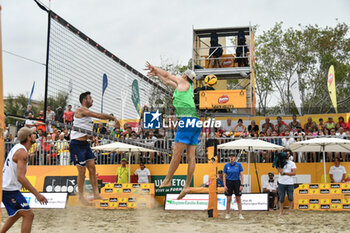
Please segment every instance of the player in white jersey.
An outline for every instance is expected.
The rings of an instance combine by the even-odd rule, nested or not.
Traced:
[[[21,231],[23,233],[31,232],[31,228],[34,216],[34,214],[30,208],[26,200],[19,190],[23,187],[25,188],[35,195],[36,199],[42,204],[47,204],[48,200],[33,187],[26,177],[27,166],[28,162],[28,151],[36,140],[35,128],[22,127],[18,132],[18,139],[20,143],[14,146],[9,153],[4,163],[3,172],[2,189],[3,199],[2,201],[8,213],[9,217],[6,221],[1,229],[1,233],[7,232],[16,221],[21,217],[23,218],[22,222]]]
[[[88,169],[90,181],[93,188],[94,198],[95,200],[102,199],[99,193],[97,182],[96,174],[95,161],[95,157],[91,150],[89,142],[87,140],[92,138],[92,136],[73,130],[71,133],[70,154],[73,162],[76,166],[78,171],[78,189],[79,199],[81,203],[85,205],[89,205],[88,201],[84,198],[84,187],[86,168]],[[73,127],[81,128],[86,130],[93,131],[93,125],[92,118],[114,120],[118,126],[119,122],[115,117],[108,114],[98,113],[90,111],[89,108],[92,106],[93,102],[90,92],[85,92],[80,95],[79,100],[82,106],[76,110],[74,116]]]

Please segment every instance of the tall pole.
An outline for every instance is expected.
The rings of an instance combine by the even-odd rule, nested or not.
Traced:
[[[323,152],[323,156],[324,170],[324,183],[327,183],[326,170],[326,165],[325,150],[325,145],[322,145]]]
[[[50,11],[48,11],[48,25],[47,40],[47,44],[46,59],[46,63],[45,80],[45,91],[44,108],[44,121],[46,121],[46,113],[47,109],[48,87],[48,72],[49,66],[48,68],[49,58],[49,52],[50,36],[51,20]]]
[[[3,78],[2,59],[2,43],[1,24],[1,4],[0,6],[0,167],[1,171],[3,170],[4,154],[4,137],[5,123],[4,112],[3,93]],[[2,172],[0,172],[0,204],[2,201]],[[0,212],[0,220],[1,218],[1,210]],[[1,223],[0,221],[0,225],[1,227]]]

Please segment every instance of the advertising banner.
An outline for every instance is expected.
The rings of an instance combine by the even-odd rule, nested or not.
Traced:
[[[166,176],[151,176],[151,183],[154,183],[155,187],[155,195],[158,196],[165,196],[165,194],[179,194],[182,190],[182,189],[185,184],[187,175],[174,175],[171,181],[171,187],[161,188],[159,188]],[[190,187],[193,187],[193,178],[190,185]]]
[[[208,206],[209,194],[188,194],[181,200],[177,200],[177,194],[167,194],[165,202],[165,210],[207,210]],[[242,194],[241,201],[242,199],[242,210],[268,210],[268,194],[264,193],[258,194]],[[218,204],[218,210],[226,210],[226,202],[227,200],[225,194],[217,194]],[[234,194],[232,197],[231,209],[238,210],[237,203]]]
[[[226,109],[241,108],[245,108],[247,107],[246,98],[246,90],[216,90],[214,91],[200,91],[200,109]]]
[[[31,208],[36,209],[34,208],[49,209],[62,209],[66,207],[68,194],[66,193],[40,193],[45,196],[48,201],[49,202],[45,205],[41,205],[36,198],[32,193],[22,193],[30,207]],[[4,206],[2,202],[1,204],[1,208],[4,208]]]

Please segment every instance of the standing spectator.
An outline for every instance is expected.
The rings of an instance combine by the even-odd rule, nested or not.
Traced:
[[[73,105],[68,105],[68,107],[67,111],[64,112],[63,117],[64,123],[68,124],[72,124],[74,119],[74,112],[71,110],[72,106]]]
[[[256,124],[255,120],[252,120],[250,125],[248,127],[248,132],[253,135],[254,133],[252,132],[259,132],[259,126],[257,125]]]
[[[115,138],[120,138],[121,134],[120,128],[118,124],[115,124],[114,128],[111,132],[110,135]]]
[[[318,123],[317,127],[319,131],[323,131],[324,127],[325,127],[324,123],[323,118],[319,118],[319,125]]]
[[[233,124],[232,126],[232,121],[229,117],[227,120],[227,126],[223,126],[222,129],[224,131],[224,135],[227,137],[229,137],[233,134],[234,128]]]
[[[329,131],[330,130],[335,128],[335,121],[334,123],[333,119],[332,116],[328,117],[328,121],[325,122],[325,129],[326,127]]]
[[[273,172],[269,172],[268,175],[269,179],[263,185],[263,191],[264,193],[268,193],[268,196],[269,208],[273,208],[275,211],[277,208],[278,196],[277,191],[278,187],[277,182],[278,181],[274,179],[274,174]],[[272,202],[271,200],[272,198]]]
[[[39,114],[39,117],[36,118],[41,121],[38,121],[43,123],[39,125],[37,127],[37,132],[40,128],[43,132],[46,132],[46,124],[44,122],[44,112],[42,109]]]
[[[236,160],[236,155],[234,154],[230,154],[230,162],[226,164],[225,164],[223,172],[224,174],[224,184],[225,194],[227,198],[226,207],[226,214],[225,218],[228,219],[230,218],[230,213],[229,215],[232,198],[233,192],[235,195],[239,212],[239,219],[245,219],[242,215],[242,207],[241,198],[243,187],[243,180],[244,178],[243,173],[243,169],[242,165],[238,162]]]
[[[281,116],[278,116],[277,119],[277,124],[275,126],[275,130],[277,130],[278,134],[279,134],[283,133],[287,126],[287,124],[283,121]]]
[[[239,123],[235,126],[233,131],[235,132],[235,135],[240,136],[245,134],[246,132],[246,128],[243,124],[243,120],[241,119],[239,119],[238,122]]]
[[[25,118],[28,118],[29,113],[33,114],[31,115],[34,116],[34,112],[32,110],[32,106],[30,105],[28,105],[26,110],[24,114]]]
[[[297,131],[297,128],[300,127],[301,129],[301,125],[299,121],[297,121],[297,116],[294,114],[292,117],[292,122],[289,123],[289,128],[292,132],[294,135]]]
[[[126,132],[125,130],[124,135],[124,137],[127,139],[131,138],[131,135],[133,131],[132,132],[132,128],[128,123],[125,127]],[[152,132],[153,134],[153,131]]]
[[[286,194],[288,195],[289,207],[289,211],[291,211],[293,207],[294,193],[294,182],[293,178],[296,174],[297,168],[294,162],[290,160],[289,160],[287,152],[286,154],[282,153],[286,156],[283,157],[286,162],[286,163],[283,168],[277,168],[279,172],[278,185],[279,202],[280,210],[280,214],[284,213],[283,212],[283,207],[285,199]]]
[[[347,125],[344,120],[344,117],[343,116],[339,116],[338,120],[338,124],[337,122],[336,127],[337,131],[340,127],[345,128],[347,127]]]
[[[272,123],[270,122],[270,118],[267,117],[265,120],[265,122],[262,126],[262,132],[266,133],[267,130],[273,131],[274,129],[274,127]]]
[[[58,122],[63,123],[64,122],[63,117],[64,113],[62,107],[59,107],[55,110],[57,110],[56,119]]]
[[[224,171],[220,170],[218,172],[217,182],[217,186],[220,187],[224,187],[224,181],[223,172]]]
[[[290,137],[290,131],[287,129],[284,134],[285,137],[282,138],[282,146],[286,148],[284,149],[290,150],[290,145],[295,142],[295,139],[292,137]],[[296,159],[295,157],[295,153],[293,153],[295,159]]]
[[[127,160],[128,159],[124,158],[121,161],[121,167],[118,167],[117,170],[116,183],[129,183],[128,179],[129,175],[129,171],[127,166],[126,168]]]
[[[46,121],[49,121],[47,125],[47,130],[50,134],[51,133],[53,132],[52,123],[54,120],[55,122],[55,112],[51,110],[51,106],[48,105],[47,107],[46,116]]]
[[[142,162],[140,162],[140,168],[137,169],[134,174],[135,174],[136,177],[138,181],[138,183],[151,183],[151,174],[148,168],[146,168],[144,163]]]
[[[154,133],[151,129],[146,136],[146,140],[145,143],[149,145],[154,146],[156,141],[157,141],[157,137],[154,136]],[[155,152],[149,152],[150,156],[150,158],[148,162],[149,163],[153,163],[154,153]]]
[[[334,162],[334,166],[331,166],[330,168],[329,175],[331,179],[331,183],[343,183],[346,177],[346,171],[345,167],[340,165],[340,159],[337,157],[336,157]]]

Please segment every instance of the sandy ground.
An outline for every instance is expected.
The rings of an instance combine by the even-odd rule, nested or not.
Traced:
[[[69,207],[65,209],[44,210],[34,209],[35,217],[32,232],[37,233],[41,233],[45,232],[52,233],[68,233],[72,232],[77,233],[94,233],[125,232],[129,233],[138,232],[166,233],[177,232],[254,232],[258,233],[263,232],[321,232],[350,232],[350,226],[348,222],[350,216],[350,212],[335,212],[295,211],[287,215],[279,216],[277,211],[254,212],[250,211],[243,212],[244,220],[239,220],[237,212],[231,213],[231,219],[228,220],[224,219],[225,212],[219,212],[219,219],[207,218],[207,212],[181,211],[166,211],[161,208],[138,210],[103,210],[85,207]],[[19,221],[7,232],[20,232],[20,227],[21,221]],[[6,211],[2,209],[2,222],[7,216]]]

